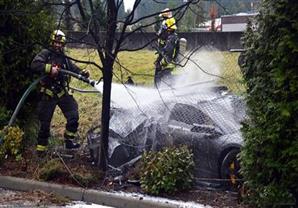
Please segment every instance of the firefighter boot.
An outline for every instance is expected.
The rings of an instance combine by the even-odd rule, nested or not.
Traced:
[[[74,133],[67,131],[66,131],[64,135],[65,148],[68,149],[76,149],[80,147],[80,144],[79,144],[73,140],[75,140],[75,133]]]
[[[77,143],[72,140],[74,139],[66,139],[64,140],[65,144],[65,148],[68,149],[75,149],[80,148],[80,144]]]
[[[41,145],[37,145],[36,148],[36,152],[38,157],[41,158],[42,158],[46,157],[47,153],[47,146]]]

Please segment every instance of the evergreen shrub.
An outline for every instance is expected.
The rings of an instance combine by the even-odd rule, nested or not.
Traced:
[[[242,55],[243,60],[241,67],[247,87],[248,120],[244,122],[242,130],[245,144],[241,154],[241,160],[242,174],[246,180],[246,184],[249,189],[249,199],[251,203],[258,207],[276,207],[285,206],[289,207],[297,205],[298,191],[298,103],[298,8],[298,3],[294,0],[263,0],[260,10],[255,21],[256,25],[251,24],[243,38],[246,51]]]
[[[144,191],[148,193],[156,195],[162,193],[174,193],[174,192],[187,189],[191,187],[193,182],[193,174],[194,166],[193,155],[191,151],[185,146],[181,146],[179,147],[172,147],[166,148],[161,151],[157,152],[150,151],[143,154],[142,159],[143,167],[141,167],[141,186]]]
[[[2,0],[0,2],[0,10],[2,11],[0,21],[0,81],[1,85],[0,92],[0,129],[9,123],[8,122],[18,102],[25,91],[35,78],[30,68],[30,64],[33,58],[42,47],[48,45],[50,32],[54,29],[54,25],[50,10],[45,8],[43,1]],[[18,116],[17,124],[23,128],[33,116],[28,116],[35,111],[38,98],[36,95],[30,95],[21,110]],[[29,137],[32,135],[26,134],[25,137]]]

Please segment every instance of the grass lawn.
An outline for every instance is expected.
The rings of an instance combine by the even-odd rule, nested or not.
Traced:
[[[228,89],[236,94],[243,94],[245,91],[245,85],[243,84],[243,80],[239,65],[238,64],[238,58],[240,54],[241,53],[231,52],[215,52],[221,54],[223,58],[223,60],[221,63],[221,76],[225,78],[225,79],[220,80],[219,83],[228,87]]]
[[[134,81],[139,85],[153,85],[154,66],[154,62],[157,56],[153,51],[145,50],[137,52],[123,52],[119,54],[117,59],[114,65],[114,74],[113,81],[118,83],[127,81],[127,76],[133,76]],[[96,51],[93,49],[69,49],[68,54],[69,56],[79,60],[87,61],[91,61],[101,66],[101,63],[98,56]],[[88,69],[91,73],[91,78],[97,80],[102,76],[101,70],[95,66],[91,64],[87,65],[88,64],[78,63],[76,64],[83,69]],[[76,81],[75,85],[79,86],[84,87],[84,86]]]
[[[154,62],[157,56],[154,51],[144,50],[136,52],[123,52],[119,54],[117,61],[114,66],[114,73],[113,82],[124,82],[127,80],[127,76],[132,75],[134,82],[138,85],[153,85],[154,66]],[[79,105],[80,121],[79,133],[84,136],[89,128],[96,124],[99,124],[101,115],[101,95],[93,93],[81,93],[75,92],[74,96]],[[221,57],[219,64],[221,71],[221,76],[226,79],[219,79],[219,84],[225,85],[232,91],[237,94],[244,92],[244,87],[241,83],[242,76],[237,62],[239,53],[235,53],[214,51],[208,51],[212,56]],[[72,58],[85,61],[91,61],[101,65],[96,51],[92,49],[68,49],[67,54]],[[59,108],[56,110],[52,124],[53,128],[53,137],[61,137],[64,132],[65,120]],[[102,74],[99,68],[91,64],[75,63],[83,69],[88,69],[90,72],[90,77],[95,80],[99,80]],[[86,84],[73,78],[70,86],[72,86],[83,89],[90,89],[90,87]]]

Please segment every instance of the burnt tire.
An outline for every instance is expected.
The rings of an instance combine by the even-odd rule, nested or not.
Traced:
[[[221,163],[220,170],[220,175],[223,180],[224,178],[223,183],[224,187],[228,188],[229,189],[235,190],[239,188],[240,188],[241,184],[240,165],[239,161],[237,158],[238,153],[239,155],[240,150],[238,149],[233,149],[227,153],[224,157]]]

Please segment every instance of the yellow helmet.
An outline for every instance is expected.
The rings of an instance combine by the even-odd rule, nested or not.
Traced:
[[[166,20],[165,19],[165,24],[168,30],[176,30],[177,28],[175,19],[172,17],[170,18]]]
[[[171,18],[172,17],[172,13],[169,8],[165,8],[167,9],[162,10],[159,16],[162,17],[167,18]]]
[[[57,41],[55,42],[60,42],[64,44],[66,43],[66,37],[64,33],[65,32],[63,32],[60,30],[54,30],[52,33],[50,38],[52,42]]]

